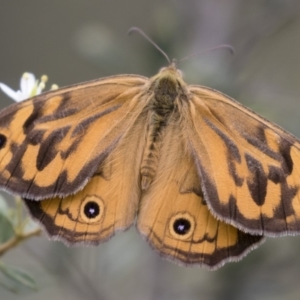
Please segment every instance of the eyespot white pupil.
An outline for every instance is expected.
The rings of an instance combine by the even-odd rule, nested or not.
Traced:
[[[175,232],[180,235],[184,235],[188,233],[191,227],[191,224],[189,220],[183,218],[179,218],[181,219],[177,219],[174,223],[173,226]]]
[[[84,212],[86,216],[87,217],[91,219],[96,217],[98,216],[100,212],[100,208],[98,204],[99,203],[93,202],[95,201],[91,201],[87,203],[86,203],[84,208]]]

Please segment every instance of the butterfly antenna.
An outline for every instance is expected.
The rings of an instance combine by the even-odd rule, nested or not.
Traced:
[[[160,53],[164,55],[164,56],[167,60],[169,63],[170,65],[171,63],[171,61],[167,54],[148,36],[139,28],[137,27],[131,27],[128,32],[129,35],[135,32],[139,33],[141,35],[153,45]]]
[[[202,51],[199,52],[192,55],[187,56],[183,58],[178,61],[178,64],[187,59],[189,59],[196,56],[200,55],[204,53],[213,51],[221,49],[225,49],[229,50],[232,55],[236,54],[235,53],[234,48],[232,46],[225,44],[221,45],[220,45],[216,47],[215,47]]]

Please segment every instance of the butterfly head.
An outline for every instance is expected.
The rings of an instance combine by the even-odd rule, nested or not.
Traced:
[[[159,90],[168,89],[172,88],[170,89],[178,90],[179,86],[184,86],[185,84],[182,78],[183,76],[182,72],[176,67],[176,62],[174,59],[171,64],[167,67],[161,68],[157,75],[153,76],[151,79],[152,82],[154,87],[155,88]]]
[[[169,66],[161,68],[158,74],[159,75],[163,75],[165,74],[167,76],[172,76],[172,75],[178,78],[182,79],[183,75],[182,71],[177,68],[177,63],[176,59],[173,59]]]
[[[175,103],[178,101],[179,97],[182,93],[186,93],[186,85],[182,78],[182,74],[180,70],[177,69],[175,64],[173,61],[169,66],[162,68],[157,75],[153,76],[150,80],[150,86],[151,86],[149,90],[155,95],[153,103],[154,107],[164,108],[164,114],[167,114],[166,110],[169,112],[173,111],[173,110],[176,105]]]

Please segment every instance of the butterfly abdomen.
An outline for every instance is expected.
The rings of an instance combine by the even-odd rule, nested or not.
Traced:
[[[174,77],[168,75],[159,77],[153,82],[152,88],[154,92],[148,107],[150,115],[145,149],[141,166],[141,185],[143,190],[147,189],[155,176],[160,154],[161,146],[164,134],[164,130],[167,125],[171,115],[178,113],[176,101],[178,94],[178,83]]]

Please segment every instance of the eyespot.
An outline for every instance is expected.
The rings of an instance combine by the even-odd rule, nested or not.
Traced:
[[[185,235],[190,231],[191,225],[190,221],[184,218],[179,218],[178,220],[177,218],[173,224],[173,228],[176,233],[180,235]]]
[[[0,149],[4,148],[6,144],[7,139],[5,135],[1,134],[0,135]]]
[[[104,214],[104,204],[102,200],[98,196],[92,195],[94,196],[86,196],[84,200],[82,202],[80,210],[80,215],[82,220],[87,223],[93,223],[97,222],[101,219]]]
[[[170,219],[169,228],[169,230],[172,236],[177,239],[182,240],[186,240],[191,237],[194,231],[195,227],[195,221],[193,217],[188,213],[179,213],[175,215]]]
[[[100,211],[100,207],[99,207],[98,203],[97,203],[93,201],[90,201],[86,203],[84,207],[84,213],[87,218],[91,219],[95,218],[99,215]]]

